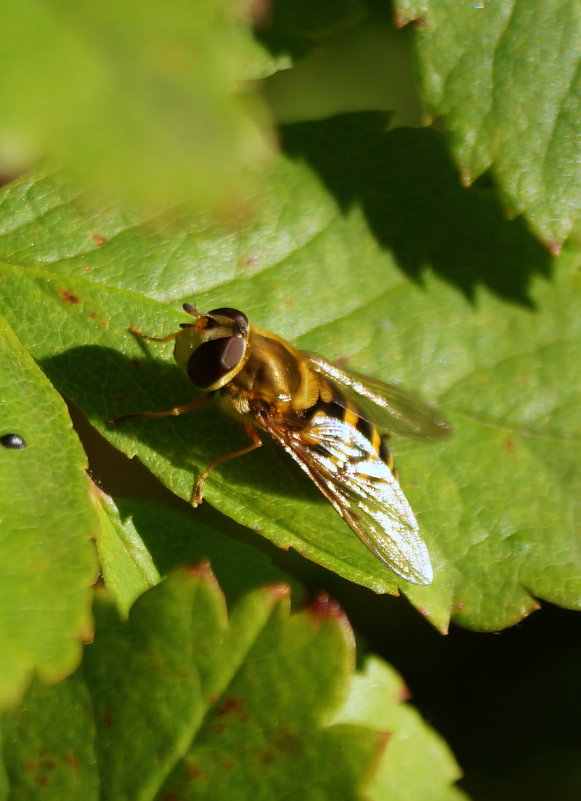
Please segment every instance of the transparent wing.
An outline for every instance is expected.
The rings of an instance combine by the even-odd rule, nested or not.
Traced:
[[[318,415],[304,428],[294,428],[274,419],[258,418],[266,431],[294,458],[340,515],[371,551],[393,571],[408,581],[418,584],[430,584],[433,574],[427,549],[419,534],[418,525],[406,498],[386,464],[378,457],[369,441],[354,426],[334,418]]]
[[[312,368],[337,385],[354,400],[362,415],[381,428],[399,435],[422,440],[443,438],[451,433],[451,427],[444,421],[439,412],[418,398],[397,387],[352,371],[347,372],[314,354],[308,354]]]

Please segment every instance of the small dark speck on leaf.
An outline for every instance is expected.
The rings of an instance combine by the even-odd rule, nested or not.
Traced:
[[[0,436],[0,444],[4,447],[8,449],[20,450],[26,448],[26,443],[23,438],[19,435],[14,433],[8,433]]]
[[[141,365],[141,360],[137,359],[132,359],[131,362],[132,366],[136,367],[140,367]]]
[[[510,453],[514,452],[516,446],[514,441],[512,438],[508,437],[505,441],[505,447],[508,453]]]

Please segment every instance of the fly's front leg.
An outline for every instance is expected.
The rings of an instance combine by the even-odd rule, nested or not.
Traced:
[[[134,334],[140,338],[148,341],[155,342],[163,343],[168,342],[176,338],[181,331],[174,332],[164,337],[153,337],[146,334],[136,327],[133,326],[129,328],[129,332]]]
[[[230,460],[249,453],[260,447],[262,443],[255,429],[248,423],[242,423],[244,429],[252,441],[251,445],[247,447],[228,454],[223,455],[213,460],[200,476],[196,482],[193,489],[191,501],[192,506],[196,507],[202,502],[202,488],[210,472],[217,466]]]
[[[211,393],[207,393],[182,406],[175,407],[167,411],[155,412],[137,412],[123,415],[108,421],[108,425],[112,427],[116,426],[121,421],[131,418],[141,417],[150,418],[157,418],[169,416],[177,416],[187,412],[201,408],[207,404],[212,397]],[[129,331],[142,339],[153,342],[165,343],[175,339],[181,331],[174,332],[164,337],[153,337],[146,334],[136,327],[132,326]],[[187,326],[190,324],[182,324],[182,328]]]
[[[175,407],[169,410],[156,412],[138,412],[126,414],[108,421],[109,426],[114,427],[120,422],[130,418],[144,417],[147,418],[157,418],[171,416],[178,416],[187,412],[202,408],[212,399],[212,393],[205,393],[205,394],[184,405]]]

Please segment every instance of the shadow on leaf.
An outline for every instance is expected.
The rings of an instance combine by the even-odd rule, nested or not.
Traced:
[[[125,433],[130,442],[141,442],[176,468],[190,472],[193,486],[195,479],[215,457],[246,447],[248,439],[238,422],[214,406],[176,416],[157,419],[135,418],[121,421],[112,429],[107,421],[126,414],[143,411],[162,411],[186,403],[194,397],[196,392],[180,367],[172,363],[151,359],[129,359],[118,351],[98,346],[80,346],[41,362],[42,368],[60,392],[77,406],[92,423]],[[258,494],[265,491],[284,496],[301,495],[324,503],[319,494],[293,462],[270,441],[267,434],[262,434],[263,447],[255,453],[242,456],[219,466],[219,474],[235,486],[242,485],[252,487]]]
[[[447,149],[444,136],[430,128],[385,130],[390,116],[383,112],[365,112],[341,115],[327,120],[289,125],[282,129],[282,145],[290,156],[304,158],[320,176],[345,212],[359,204],[366,215],[371,230],[381,245],[393,252],[400,266],[412,280],[420,281],[423,270],[429,266],[443,278],[456,286],[472,301],[478,285],[483,285],[505,299],[531,307],[527,292],[531,275],[549,275],[550,255],[528,230],[522,218],[507,221],[497,195],[485,176],[468,189],[461,186],[457,170]]]

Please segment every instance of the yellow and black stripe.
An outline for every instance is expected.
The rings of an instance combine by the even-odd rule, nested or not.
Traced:
[[[390,471],[394,472],[394,463],[392,454],[387,442],[389,434],[381,434],[373,423],[363,416],[360,410],[352,400],[341,393],[339,389],[331,384],[327,385],[325,394],[329,395],[329,400],[325,400],[321,394],[316,403],[305,412],[305,417],[311,420],[318,415],[330,417],[346,423],[357,429],[370,443],[380,459],[387,465]]]

